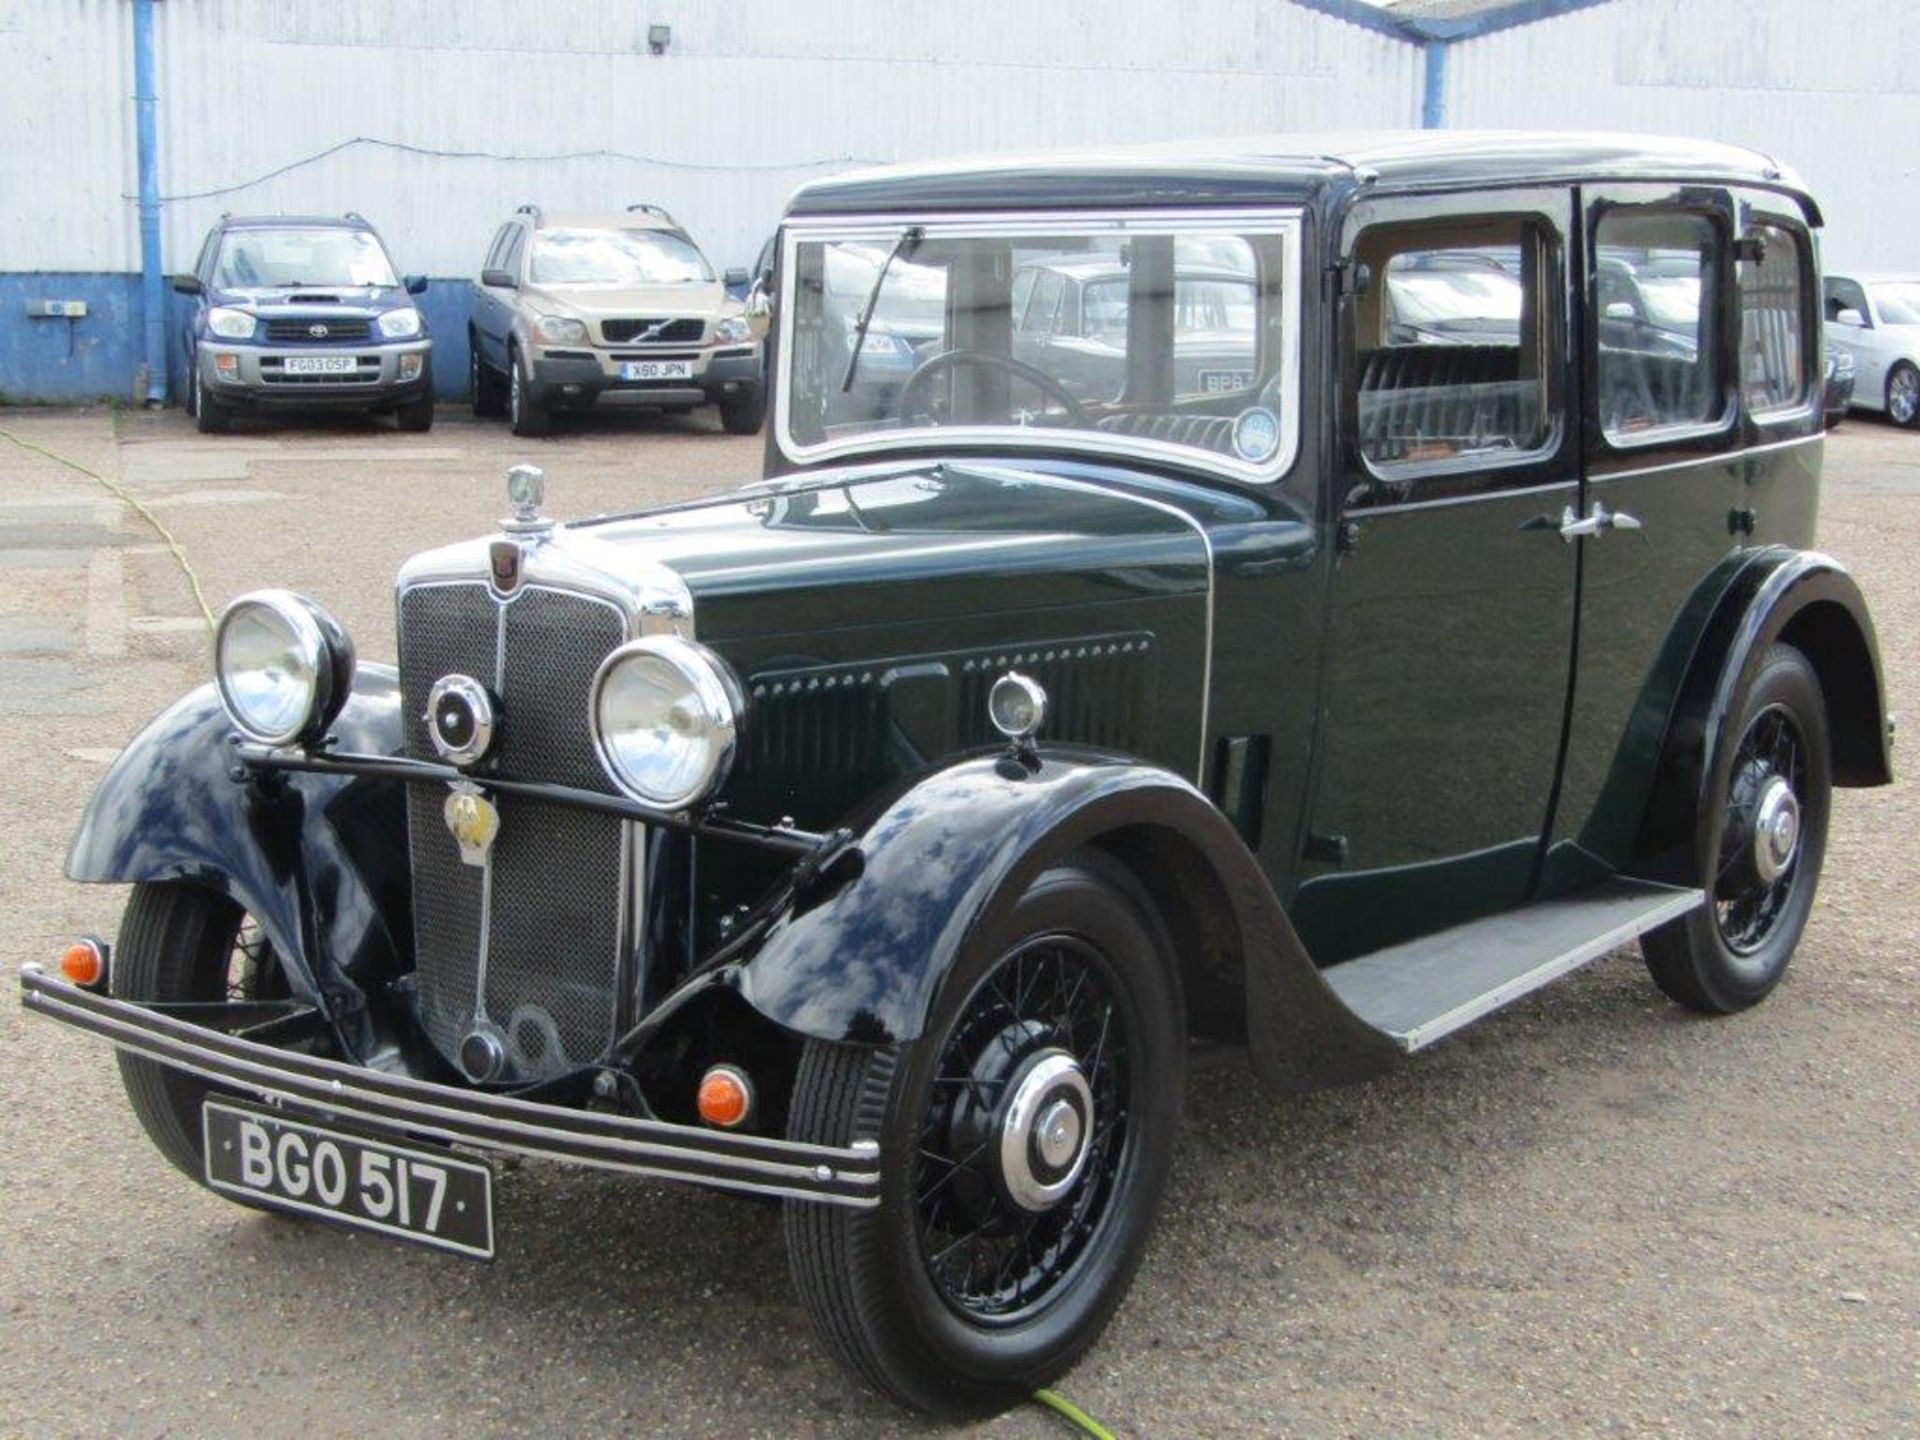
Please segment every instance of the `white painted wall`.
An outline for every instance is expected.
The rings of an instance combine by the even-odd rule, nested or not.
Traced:
[[[1461,128],[1593,128],[1701,136],[1756,148],[1798,171],[1821,202],[1829,224],[1822,245],[1829,267],[1920,269],[1920,152],[1913,138],[1920,121],[1920,8],[1878,0],[1616,0],[1610,4],[1457,45],[1449,56],[1448,123]]]
[[[168,269],[184,268],[219,212],[363,212],[380,227],[403,270],[469,274],[500,219],[522,200],[554,209],[611,207],[642,199],[669,206],[721,266],[749,263],[797,184],[864,161],[1293,129],[1415,124],[1418,53],[1390,39],[1274,0],[1113,0],[1053,5],[1026,0],[543,0],[163,0],[158,11],[161,189]],[[0,114],[23,161],[0,167],[0,270],[134,270],[138,257],[131,108],[130,7],[125,0],[0,0]],[[457,156],[357,144],[309,164],[298,161],[360,136]],[[647,54],[647,26],[672,25],[669,54]]]

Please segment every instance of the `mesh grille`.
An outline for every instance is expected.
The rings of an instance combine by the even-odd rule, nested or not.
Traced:
[[[371,323],[361,318],[306,317],[270,319],[265,324],[265,339],[275,343],[332,344],[369,339]],[[317,335],[312,332],[317,326],[323,333]]]
[[[619,980],[621,821],[509,795],[496,797],[502,823],[491,853],[491,899],[485,957],[481,953],[482,869],[464,864],[442,818],[444,786],[409,786],[409,825],[413,864],[419,1017],[432,1043],[451,1059],[467,1031],[484,1018],[505,1034],[514,1078],[548,1078],[595,1059],[613,1039]],[[605,603],[531,587],[505,609],[505,669],[496,677],[498,607],[483,584],[415,588],[401,599],[401,670],[409,755],[436,760],[423,719],[427,692],[437,678],[457,670],[495,689],[501,709],[499,768],[506,775],[605,790],[586,724],[588,691],[599,661],[625,637],[622,615]],[[484,966],[485,994],[476,994]]]

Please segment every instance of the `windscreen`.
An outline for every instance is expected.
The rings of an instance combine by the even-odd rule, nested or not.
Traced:
[[[1117,220],[1038,227],[928,224],[789,236],[782,442],[796,458],[929,443],[975,443],[1133,454],[1175,452],[1246,478],[1271,479],[1291,456],[1296,404],[1292,224],[1264,216],[1260,222]]]
[[[534,241],[529,274],[531,284],[627,286],[712,283],[715,275],[700,251],[684,236],[657,230],[574,229],[557,228],[538,231]]]
[[[342,228],[275,227],[229,231],[222,239],[213,281],[217,289],[394,287],[399,282],[378,239],[369,232]]]

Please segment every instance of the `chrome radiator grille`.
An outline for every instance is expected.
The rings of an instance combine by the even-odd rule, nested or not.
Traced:
[[[617,819],[512,796],[496,796],[501,823],[485,869],[464,864],[444,821],[445,786],[409,786],[408,813],[414,899],[417,1002],[421,1024],[438,1050],[453,1059],[465,1034],[478,1027],[494,1028],[507,1048],[510,1079],[548,1079],[596,1059],[612,1041],[618,1017],[622,935],[623,823]],[[627,635],[622,612],[602,600],[530,586],[501,606],[484,583],[436,583],[411,588],[400,599],[400,664],[408,755],[436,760],[423,719],[429,687],[444,674],[459,672],[480,680],[498,696],[501,717],[498,762],[501,774],[607,790],[587,728],[588,690],[597,664]]]

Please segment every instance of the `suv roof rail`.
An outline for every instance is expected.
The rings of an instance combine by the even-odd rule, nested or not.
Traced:
[[[518,206],[514,213],[518,215],[528,215],[538,222],[541,217],[541,208],[536,204],[529,202]]]
[[[672,215],[662,206],[647,202],[637,202],[627,206],[627,212],[632,214],[636,212],[650,214],[671,224],[677,224]]]

